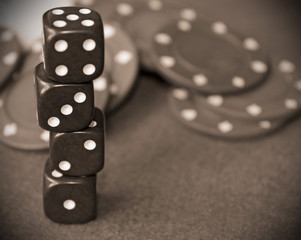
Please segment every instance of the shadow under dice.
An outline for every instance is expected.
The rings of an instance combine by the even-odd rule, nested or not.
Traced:
[[[47,74],[52,80],[63,83],[78,83],[91,81],[101,75],[104,65],[104,45],[103,26],[101,18],[97,12],[89,9],[76,7],[65,7],[57,9],[52,9],[43,14],[44,37],[44,55],[45,69]]]
[[[47,217],[55,222],[68,224],[75,223],[83,223],[95,219],[96,215],[96,176],[94,175],[83,177],[71,177],[65,176],[53,169],[49,161],[47,161],[45,166],[43,191],[44,211]]]
[[[104,164],[104,143],[105,139],[104,124],[104,117],[100,109],[95,109],[95,114],[94,119],[89,126],[89,127],[83,130],[70,133],[62,133],[50,132],[50,160],[53,167],[57,170],[65,175],[74,176],[81,176],[95,174],[103,168]]]
[[[86,128],[90,124],[93,119],[94,111],[94,95],[92,82],[79,84],[62,84],[51,81],[46,75],[42,63],[40,63],[35,70],[35,80],[37,99],[37,114],[39,125],[46,130],[60,132],[71,132]]]

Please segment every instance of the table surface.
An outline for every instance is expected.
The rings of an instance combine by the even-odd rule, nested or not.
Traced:
[[[171,240],[184,239],[194,240],[257,239],[271,240],[280,239],[301,239],[300,229],[301,205],[301,150],[300,146],[301,134],[301,119],[296,120],[273,135],[255,140],[235,141],[224,141],[199,134],[183,126],[172,115],[166,101],[168,86],[153,75],[139,74],[139,82],[134,93],[125,105],[107,119],[106,166],[98,176],[98,216],[96,220],[82,225],[62,225],[51,222],[44,216],[42,208],[42,178],[44,163],[47,157],[47,152],[27,152],[10,148],[0,143],[0,239],[14,240],[79,239],[110,239],[117,240],[122,239]],[[258,38],[269,51],[295,62],[300,68],[301,58],[300,54],[301,30],[298,16],[300,12],[293,1],[267,0],[251,0],[247,1],[231,0],[207,0],[197,1],[187,0],[181,3],[195,7],[200,13],[224,21],[233,27]]]

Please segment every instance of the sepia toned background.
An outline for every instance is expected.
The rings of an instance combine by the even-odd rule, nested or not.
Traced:
[[[193,132],[176,121],[171,113],[166,100],[167,85],[158,76],[141,72],[138,77],[138,83],[135,90],[126,103],[107,119],[106,161],[104,170],[98,175],[98,216],[96,220],[82,225],[62,225],[51,222],[44,215],[42,207],[42,177],[44,164],[48,155],[47,151],[31,152],[12,149],[0,143],[0,239],[12,240],[69,239],[98,239],[126,239],[165,240],[169,239],[210,240],[240,239],[273,240],[277,239],[296,240],[301,238],[300,228],[301,224],[301,118],[296,120],[286,127],[267,137],[250,140],[236,141],[227,141],[209,137]],[[297,1],[263,0],[194,0],[176,1],[168,0],[193,7],[202,14],[224,21],[233,27],[256,37],[270,51],[291,60],[301,66],[301,47],[300,8]],[[35,21],[32,34],[24,34],[24,45],[28,44],[33,33],[39,35],[38,25]],[[17,13],[8,11],[2,21],[7,21],[14,25],[9,19]],[[35,11],[34,6],[25,12]],[[32,18],[39,19],[34,14]],[[32,17],[23,15],[28,19]],[[22,9],[16,8],[22,13]]]

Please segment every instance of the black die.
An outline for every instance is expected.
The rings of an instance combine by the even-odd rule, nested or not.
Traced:
[[[104,141],[105,137],[104,124],[104,117],[102,111],[96,108],[94,118],[89,127],[83,130],[70,133],[60,133],[50,132],[50,160],[53,167],[57,170],[65,175],[74,176],[79,176],[95,174],[103,168],[104,164]]]
[[[37,114],[39,125],[46,130],[60,132],[66,132],[77,131],[86,128],[92,121],[94,114],[94,100],[93,83],[64,84],[51,81],[46,75],[42,63],[35,68],[35,80],[37,99]]]
[[[86,8],[72,7],[64,7],[62,8],[52,9],[46,12],[43,16],[44,40],[44,60],[46,73],[52,80],[63,83],[81,83],[91,81],[101,75],[104,65],[104,44],[103,25],[100,15],[95,11]]]
[[[43,203],[45,215],[50,219],[55,222],[68,224],[77,223],[85,223],[96,218],[96,200],[97,199],[96,192],[96,175],[94,175],[83,177],[69,177],[65,176],[53,169],[48,159],[45,166],[44,174],[43,195]]]

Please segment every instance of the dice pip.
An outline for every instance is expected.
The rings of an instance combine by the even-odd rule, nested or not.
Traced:
[[[99,14],[95,11],[86,8],[72,7],[63,7],[61,8],[52,9],[43,14],[44,38],[44,46],[45,70],[48,77],[55,81],[63,83],[76,83],[89,82],[101,75],[104,65],[104,42],[103,25]]]

